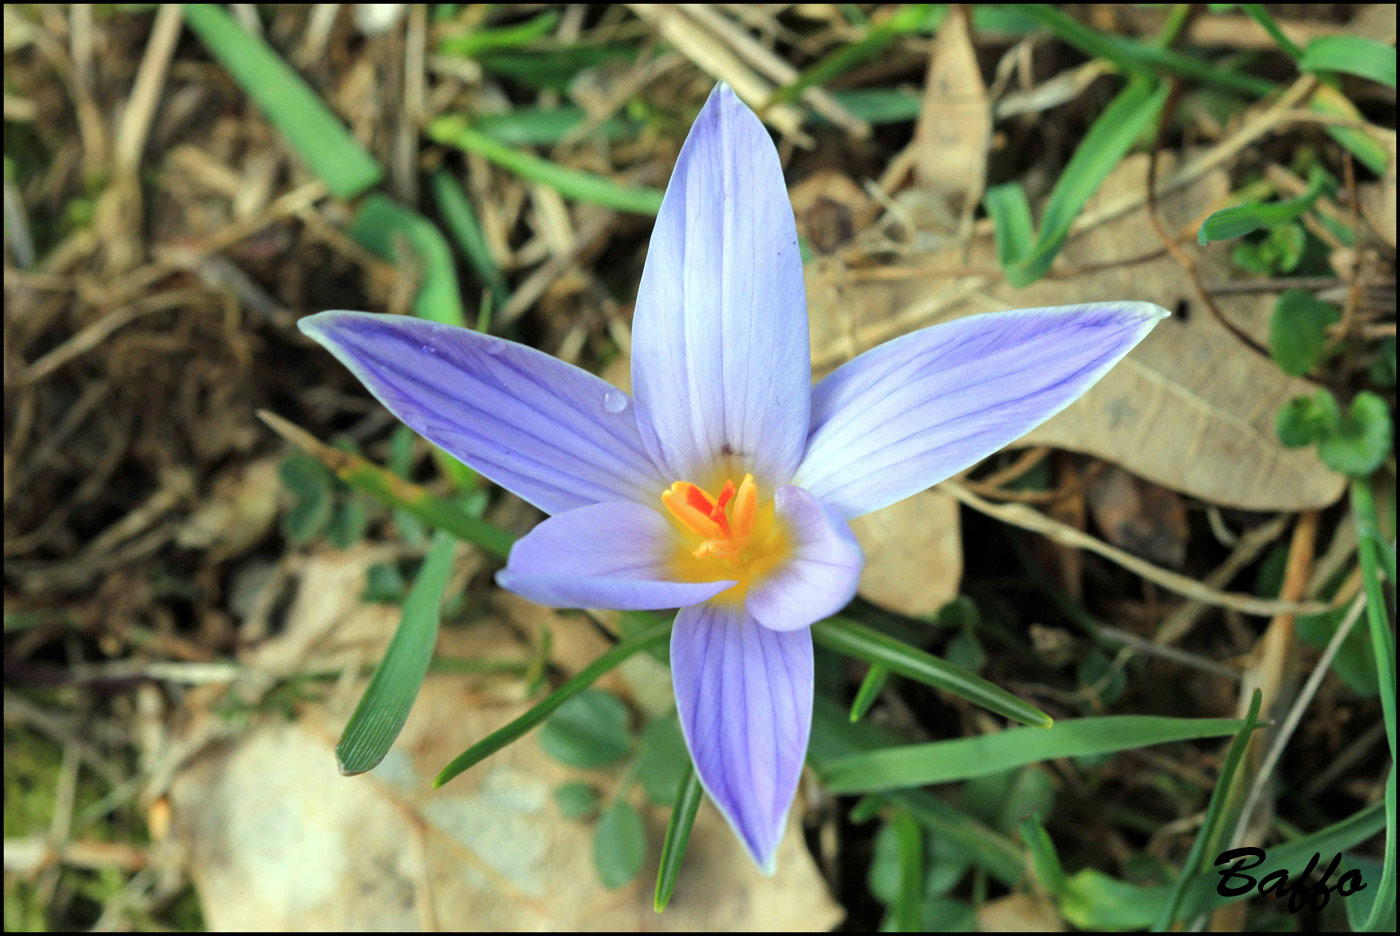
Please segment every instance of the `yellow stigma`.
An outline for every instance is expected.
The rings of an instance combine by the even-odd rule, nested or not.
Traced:
[[[758,487],[750,474],[737,486],[728,479],[716,497],[690,482],[675,482],[661,495],[662,501],[676,522],[678,542],[673,561],[674,572],[681,581],[699,582],[731,579],[737,581],[736,586],[721,594],[717,600],[742,601],[749,585],[767,575],[787,558],[789,547],[788,536],[777,519],[771,502],[760,508]]]

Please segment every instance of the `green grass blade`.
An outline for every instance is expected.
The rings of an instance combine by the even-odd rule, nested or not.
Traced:
[[[1165,743],[1235,734],[1244,723],[1237,719],[1189,719],[1152,716],[1109,716],[1063,721],[1049,728],[1014,728],[999,733],[897,747],[856,755],[831,762],[821,772],[830,791],[839,794],[876,792],[970,779],[1052,758],[1099,755]]]
[[[1252,96],[1261,96],[1274,91],[1274,84],[1265,79],[1218,67],[1208,62],[1163,46],[1099,32],[1083,24],[1054,6],[1041,4],[1017,4],[1010,8],[1044,26],[1063,41],[1085,53],[1111,62],[1126,74],[1147,78],[1154,69]]]
[[[878,799],[904,810],[933,835],[943,837],[963,847],[976,865],[997,880],[1008,885],[1016,883],[1024,874],[1023,851],[1010,839],[973,818],[960,809],[925,791],[904,790],[881,795]],[[830,763],[852,755],[897,743],[899,739],[890,731],[865,723],[853,724],[849,722],[846,712],[828,699],[818,696],[814,703],[813,724],[807,762],[819,773]]]
[[[387,753],[405,723],[431,661],[439,626],[443,594],[452,566],[453,551],[456,541],[450,534],[440,531],[434,537],[428,556],[404,602],[401,621],[342,734],[335,750],[340,771],[344,776],[360,774],[376,767]]]
[[[854,116],[874,126],[896,123],[912,122],[918,118],[922,105],[922,97],[917,93],[891,88],[862,88],[830,91],[832,97],[846,110]],[[823,117],[813,116],[817,122],[825,122]]]
[[[428,136],[438,142],[478,154],[527,180],[550,186],[566,198],[594,203],[622,211],[654,216],[659,210],[663,193],[658,189],[642,187],[624,187],[604,177],[561,166],[537,156],[516,150],[472,127],[461,116],[444,116],[434,120],[427,129]]]
[[[473,544],[501,558],[507,557],[515,538],[508,533],[471,515],[457,505],[354,454],[326,445],[284,418],[264,410],[258,412],[259,417],[283,438],[329,468],[339,479],[391,507],[404,510],[428,524]]]
[[[904,6],[872,29],[861,39],[841,46],[801,72],[795,80],[775,91],[767,106],[795,101],[810,87],[824,85],[859,64],[873,57],[883,48],[901,36],[929,27],[931,16],[939,15],[919,3]]]
[[[1020,822],[1019,831],[1022,839],[1026,844],[1031,867],[1041,885],[1049,895],[1059,898],[1067,891],[1067,881],[1060,859],[1053,843],[1036,813],[1032,813]]]
[[[437,50],[440,54],[467,57],[473,57],[483,52],[526,45],[551,33],[557,24],[561,15],[558,10],[548,10],[532,18],[517,24],[491,29],[477,29],[463,34],[446,36],[438,43]]]
[[[559,706],[638,651],[659,643],[668,637],[672,625],[668,620],[621,640],[586,666],[538,704],[511,722],[476,743],[450,762],[435,778],[433,786],[439,788],[473,766],[521,737],[540,724]]]
[[[1382,878],[1382,891],[1378,893],[1365,926],[1367,930],[1375,929],[1388,919],[1394,906],[1397,851],[1396,783],[1396,649],[1381,577],[1381,567],[1376,540],[1371,531],[1377,527],[1377,509],[1371,483],[1367,478],[1353,481],[1351,500],[1354,524],[1357,530],[1358,550],[1367,605],[1368,626],[1375,656],[1383,719],[1392,761],[1385,798],[1386,834]]]
[[[552,108],[527,106],[496,114],[484,114],[474,117],[473,128],[508,146],[553,146],[561,142],[567,134],[584,121],[587,115],[582,108],[571,104]],[[598,124],[589,134],[589,139],[603,139],[609,142],[636,136],[640,126],[624,117],[612,117]]]
[[[1273,16],[1264,9],[1263,5],[1257,4],[1241,4],[1242,9],[1252,18],[1269,34],[1279,48],[1296,61],[1300,59],[1303,53],[1302,49],[1285,34]]]
[[[1156,85],[1146,80],[1134,80],[1116,97],[1090,127],[1051,192],[1042,217],[1039,237],[1029,252],[1007,271],[1007,279],[1013,286],[1022,287],[1041,278],[1048,270],[1065,239],[1076,215],[1137,140],[1155,121],[1165,102],[1169,89],[1166,84]]]
[[[1261,690],[1255,689],[1245,721],[1233,740],[1208,803],[1203,822],[1178,876],[1173,884],[1167,900],[1154,926],[1154,932],[1164,932],[1169,929],[1176,918],[1179,907],[1188,887],[1199,873],[1207,845],[1217,840],[1235,774],[1257,722],[1262,696]]]
[[[1009,268],[1029,253],[1035,238],[1035,234],[1030,207],[1023,188],[1018,182],[1009,182],[989,189],[984,198],[984,206],[994,225],[994,234],[999,262],[1003,269]]]
[[[1054,724],[1050,716],[999,687],[967,671],[896,639],[847,619],[834,617],[814,624],[812,633],[815,643],[833,651],[884,666],[891,672],[950,692],[1013,720],[1042,728]]]
[[[472,206],[461,186],[447,171],[439,170],[432,175],[430,182],[436,204],[448,229],[478,279],[492,294],[493,308],[498,309],[504,305],[509,294],[504,276],[490,251]]]
[[[1389,150],[1371,133],[1359,128],[1333,125],[1323,127],[1327,135],[1348,150],[1354,157],[1379,177],[1386,172],[1389,161]],[[1324,84],[1318,87],[1308,102],[1308,108],[1315,112],[1365,124],[1365,118],[1352,102],[1334,87]]]
[[[897,841],[900,884],[897,899],[893,909],[895,932],[922,932],[922,894],[924,882],[923,856],[924,852],[923,837],[918,823],[906,812],[897,809],[892,820]]]
[[[1293,220],[1311,208],[1325,188],[1326,176],[1321,170],[1314,170],[1308,189],[1299,197],[1282,201],[1264,203],[1252,201],[1220,210],[1210,215],[1198,230],[1198,242],[1202,247],[1214,242],[1240,237],[1258,230],[1270,229]]]
[[[698,774],[687,758],[684,778],[681,783],[680,792],[672,809],[663,844],[654,896],[654,911],[661,914],[667,905],[677,882],[690,835],[703,795],[703,791]]]
[[[248,33],[218,4],[184,4],[185,20],[212,54],[286,138],[291,147],[338,198],[351,198],[378,184],[384,175],[381,167],[299,75],[261,39]]]
[[[1396,50],[1393,46],[1355,36],[1336,35],[1320,37],[1311,41],[1302,55],[1299,66],[1304,71],[1339,72],[1353,75],[1382,84],[1394,90],[1397,84],[1397,69]]]
[[[850,721],[855,722],[863,718],[878,697],[886,684],[889,672],[887,668],[879,664],[872,664],[868,669],[853,700],[850,711]]]
[[[387,260],[398,261],[397,245],[401,243],[407,247],[420,273],[420,285],[412,306],[416,316],[444,324],[465,327],[467,322],[460,296],[460,289],[450,248],[438,227],[421,215],[387,196],[376,193],[366,198],[356,214],[349,233],[359,243]]]

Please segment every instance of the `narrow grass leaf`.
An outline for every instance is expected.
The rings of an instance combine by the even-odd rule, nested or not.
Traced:
[[[508,292],[504,276],[490,251],[474,210],[460,184],[445,170],[439,170],[432,175],[430,182],[436,204],[450,233],[478,279],[491,293],[494,308],[499,309],[506,303]]]
[[[918,823],[906,812],[900,810],[895,813],[892,821],[898,847],[899,879],[899,888],[893,911],[895,930],[899,932],[922,932],[922,893],[924,881],[923,859],[924,855],[923,837]]]
[[[944,839],[961,847],[974,864],[1002,883],[1012,885],[1022,878],[1024,871],[1024,853],[1015,842],[973,818],[964,811],[925,791],[901,790],[866,800],[872,810],[884,803],[905,810],[937,839]],[[814,702],[813,725],[807,761],[819,774],[831,763],[853,755],[898,743],[899,738],[891,732],[865,722],[851,724],[844,709],[819,695]]]
[[[580,107],[568,104],[553,108],[527,106],[515,108],[503,113],[476,115],[472,126],[481,132],[508,146],[553,146],[560,143],[567,135],[587,119],[587,113]],[[590,126],[588,138],[605,140],[611,142],[636,136],[641,125],[620,115]]]
[[[901,7],[881,23],[875,26],[861,39],[841,46],[801,72],[797,78],[774,92],[767,106],[795,101],[808,88],[826,84],[857,65],[873,57],[881,50],[899,37],[922,29],[926,30],[942,16],[943,11],[933,11],[920,4],[909,4]]]
[[[474,29],[469,32],[444,37],[437,45],[437,50],[440,54],[464,57],[473,57],[483,52],[526,45],[550,34],[558,23],[561,13],[557,10],[548,10],[526,21],[502,27],[485,29]]]
[[[1258,230],[1267,230],[1294,220],[1310,209],[1324,190],[1327,176],[1320,170],[1314,170],[1306,193],[1296,198],[1273,202],[1250,202],[1226,208],[1211,214],[1201,226],[1198,232],[1198,243],[1203,246],[1219,241],[1240,237]]]
[[[507,557],[515,538],[508,533],[471,515],[461,507],[354,454],[326,445],[289,421],[266,410],[259,410],[258,416],[284,439],[324,464],[342,481],[393,508],[402,509],[410,515],[502,558]]]
[[[1349,74],[1380,83],[1394,90],[1397,85],[1397,59],[1395,46],[1355,36],[1336,35],[1319,37],[1311,41],[1303,53],[1299,66],[1303,71],[1339,72]]]
[[[350,229],[351,237],[371,251],[392,262],[408,259],[418,270],[419,288],[413,303],[413,311],[416,316],[443,324],[463,327],[467,324],[450,247],[438,227],[416,212],[387,196],[376,193],[365,199],[356,214]],[[405,259],[399,252],[401,244],[412,255]]]
[[[950,692],[1008,718],[1033,726],[1047,727],[1054,722],[1047,714],[992,683],[903,642],[850,620],[834,616],[813,626],[812,635],[817,644],[839,653],[883,666],[891,672]]]
[[[1397,853],[1396,758],[1396,652],[1394,634],[1389,621],[1388,609],[1381,581],[1381,565],[1375,540],[1367,531],[1377,526],[1377,510],[1371,482],[1365,478],[1353,481],[1351,495],[1353,521],[1357,530],[1358,550],[1367,605],[1368,624],[1375,656],[1383,719],[1392,761],[1385,797],[1386,836],[1381,887],[1366,923],[1366,930],[1374,930],[1387,921],[1394,907]]]
[[[703,790],[698,775],[687,755],[679,794],[672,809],[662,847],[654,896],[654,908],[657,913],[663,912],[676,885],[692,828],[703,796]]]
[[[335,749],[340,770],[343,775],[354,775],[373,769],[386,755],[406,720],[430,663],[438,632],[443,594],[451,570],[455,537],[439,531],[433,539],[429,553],[404,603],[401,622],[374,672]]]
[[[1056,849],[1037,813],[1031,813],[1019,822],[1019,830],[1022,840],[1026,843],[1032,869],[1038,881],[1048,894],[1058,899],[1067,891],[1067,880]]]
[[[1326,134],[1350,152],[1359,161],[1379,177],[1385,174],[1390,160],[1389,150],[1373,133],[1359,127],[1328,125],[1323,128]],[[1322,83],[1310,97],[1307,105],[1310,110],[1331,117],[1336,117],[1362,124],[1366,123],[1365,117],[1347,97],[1334,87]]]
[[[953,740],[900,746],[839,759],[825,766],[821,772],[831,792],[842,794],[881,791],[966,780],[1052,758],[1098,755],[1178,741],[1213,737],[1236,733],[1243,723],[1237,719],[1189,719],[1152,716],[1107,716],[1059,722],[1050,728],[1016,728],[994,734],[960,738]]]
[[[1169,86],[1140,79],[1132,81],[1105,109],[1088,130],[1052,190],[1042,216],[1039,236],[1027,254],[1007,270],[1007,279],[1013,286],[1023,287],[1037,280],[1046,273],[1068,234],[1072,222],[1084,205],[1139,138],[1155,121],[1166,100]]]
[[[1093,869],[1085,869],[1069,877],[1065,896],[1058,907],[1067,921],[1083,930],[1133,930],[1151,927],[1166,905],[1171,889],[1165,885],[1140,885],[1117,879]],[[1329,855],[1347,851],[1367,841],[1385,827],[1384,803],[1377,802],[1345,819],[1310,835],[1272,846],[1268,850],[1269,868],[1288,869],[1292,875],[1300,873],[1314,854]],[[1218,893],[1219,878],[1214,875],[1201,875],[1189,885],[1178,914],[1181,918],[1190,918],[1236,901],[1258,896],[1256,890],[1236,896],[1225,896]]]
[[[989,189],[984,198],[984,206],[994,225],[994,234],[999,262],[1003,269],[1008,269],[1028,254],[1035,239],[1035,234],[1030,207],[1023,188],[1018,182],[1009,182]]]
[[[868,669],[856,694],[852,703],[849,717],[852,722],[858,721],[865,716],[885,686],[889,672],[887,668],[878,664],[872,664]]]
[[[669,636],[671,622],[667,621],[650,627],[620,641],[581,670],[538,704],[514,720],[470,747],[446,766],[434,780],[434,788],[439,788],[473,766],[521,737],[540,724],[565,702],[638,651],[659,643]]]
[[[621,211],[654,216],[659,210],[663,193],[658,189],[643,187],[625,187],[607,178],[562,166],[550,161],[512,148],[472,127],[461,116],[444,116],[434,120],[427,129],[428,136],[438,142],[478,154],[527,180],[550,186],[566,198],[598,204]]]
[[[1188,887],[1201,871],[1201,867],[1208,845],[1218,841],[1229,795],[1234,781],[1234,777],[1257,723],[1262,697],[1261,691],[1255,688],[1244,723],[1232,742],[1207,806],[1204,818],[1178,876],[1173,884],[1165,905],[1153,928],[1157,932],[1166,932],[1176,919],[1180,905]]]
[[[214,4],[184,4],[184,18],[206,47],[285,137],[292,148],[337,197],[349,199],[378,184],[384,174],[381,167],[299,75],[261,39],[246,32],[222,6]]]

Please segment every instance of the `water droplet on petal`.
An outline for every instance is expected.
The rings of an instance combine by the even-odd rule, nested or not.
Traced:
[[[628,396],[621,391],[613,389],[606,392],[603,398],[603,408],[609,413],[614,414],[618,414],[624,411],[628,405]]]
[[[430,344],[422,344],[422,350],[427,353],[432,354],[436,354],[436,349]]]
[[[498,355],[505,349],[505,341],[495,338],[487,338],[485,345],[485,352],[492,355]]]

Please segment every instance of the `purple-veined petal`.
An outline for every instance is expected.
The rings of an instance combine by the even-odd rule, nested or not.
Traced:
[[[888,506],[951,476],[1019,438],[1075,401],[1137,344],[1168,311],[1146,302],[1117,302],[974,315],[923,329],[882,344],[840,367],[813,387],[812,420],[806,454],[794,482],[848,519]]]
[[[864,561],[861,548],[844,520],[826,508],[809,491],[787,484],[775,493],[776,516],[786,525],[792,551],[790,558],[767,579],[749,587],[745,599],[746,610],[764,627],[782,631],[804,628],[839,611],[854,597]]]
[[[814,680],[811,636],[809,629],[783,632],[764,627],[735,604],[711,602],[682,609],[675,618],[670,649],[673,684],[684,737],[703,786],[761,869],[770,874],[774,868],[774,853],[781,838],[807,750],[811,724]]]
[[[750,470],[770,490],[788,481],[801,459],[808,425],[811,377],[806,298],[795,224],[776,149],[759,119],[722,83],[711,94],[683,146],[656,221],[638,293],[633,324],[632,382],[642,437],[653,457],[676,480],[702,480],[728,457],[735,478]]]
[[[645,610],[680,607],[707,600],[734,585],[733,581],[689,583],[670,580],[667,558],[675,546],[675,536],[667,520],[656,510],[631,501],[584,506],[546,519],[513,545],[505,568],[496,574],[497,584],[546,606]]]
[[[468,330],[404,316],[334,311],[300,319],[301,330],[332,352],[395,415],[421,435],[498,484],[552,515],[598,502],[629,500],[651,503],[665,487],[639,436],[627,395],[596,376],[529,347]]]

